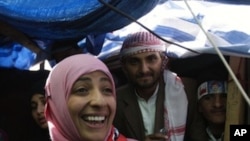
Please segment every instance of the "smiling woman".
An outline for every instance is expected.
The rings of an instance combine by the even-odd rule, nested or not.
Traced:
[[[82,75],[73,85],[69,99],[67,103],[70,114],[80,134],[80,136],[86,139],[90,139],[94,137],[103,140],[106,135],[112,124],[115,111],[116,104],[115,99],[113,94],[114,92],[112,87],[112,83],[105,73],[101,71],[95,71],[90,73]]]
[[[47,105],[45,111],[45,115],[47,120],[52,141],[102,141],[122,141],[131,140],[133,139],[128,139],[119,133],[117,129],[112,125],[116,109],[115,86],[112,76],[105,64],[92,55],[84,54],[77,55],[74,55],[63,60],[56,65],[51,71],[46,83],[46,91]]]
[[[33,140],[40,141],[50,141],[47,122],[44,115],[45,101],[46,103],[45,96],[45,91],[44,89],[46,77],[44,77],[44,79],[39,80],[32,84],[30,92],[29,100],[29,109],[34,123],[32,124],[37,125],[32,128],[31,129],[31,133],[29,136],[29,137],[28,141],[35,141]]]

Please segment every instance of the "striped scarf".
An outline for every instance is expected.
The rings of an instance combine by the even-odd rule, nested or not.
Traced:
[[[165,127],[167,130],[167,134],[169,138],[169,140],[174,141],[183,141],[185,132],[186,125],[187,109],[188,103],[186,94],[184,90],[184,87],[179,77],[174,73],[168,70],[164,70],[164,74],[165,88],[165,94],[166,92],[164,103],[164,121]]]

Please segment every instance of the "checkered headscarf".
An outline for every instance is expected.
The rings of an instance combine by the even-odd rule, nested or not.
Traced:
[[[124,41],[122,47],[120,51],[120,57],[123,58],[127,56],[128,56],[140,53],[147,52],[153,52],[157,51],[161,52],[165,51],[165,46],[163,42],[158,38],[152,34],[153,33],[142,31],[144,32],[137,32],[128,36]]]

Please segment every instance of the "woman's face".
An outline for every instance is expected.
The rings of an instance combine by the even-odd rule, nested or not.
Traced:
[[[115,91],[112,86],[112,83],[109,77],[104,73],[100,71],[95,71],[90,73],[80,76],[75,82],[72,87],[70,96],[67,104],[70,114],[75,125],[82,139],[82,140],[97,141],[103,141],[106,136],[107,136],[108,132],[112,126],[112,123],[114,118],[116,107],[116,101],[114,95]]]
[[[44,113],[45,102],[46,102],[45,100],[45,96],[41,94],[34,94],[31,99],[31,110],[32,116],[37,124],[42,128],[44,129],[48,128],[47,122],[45,118]]]

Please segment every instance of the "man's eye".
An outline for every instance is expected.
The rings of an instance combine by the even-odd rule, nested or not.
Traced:
[[[205,100],[209,100],[213,98],[212,97],[211,95],[208,95],[204,97]]]
[[[134,65],[138,64],[138,60],[132,59],[131,58],[128,62],[129,64]]]
[[[221,97],[226,99],[227,98],[227,94],[221,94]]]
[[[147,59],[150,61],[158,60],[157,59],[157,57],[153,56],[152,56]]]

